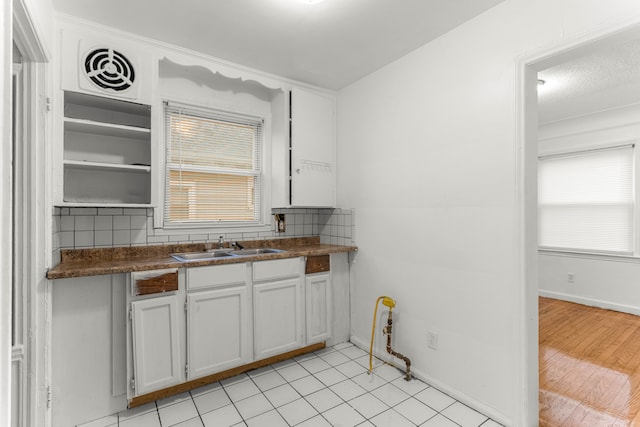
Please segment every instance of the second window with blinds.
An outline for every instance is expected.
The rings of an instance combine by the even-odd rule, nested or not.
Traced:
[[[165,102],[164,120],[166,152],[165,163],[164,228],[234,227],[238,226],[259,225],[263,222],[262,189],[262,156],[264,119],[255,117]]]
[[[634,191],[634,145],[622,146],[540,157],[538,164],[538,235],[540,248],[545,249],[606,254],[633,255],[634,251],[635,216]]]

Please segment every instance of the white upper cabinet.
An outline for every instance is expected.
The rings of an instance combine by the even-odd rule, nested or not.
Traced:
[[[295,88],[291,90],[290,108],[291,142],[290,171],[291,175],[290,198],[290,205],[304,207],[335,207],[335,99],[331,97]]]

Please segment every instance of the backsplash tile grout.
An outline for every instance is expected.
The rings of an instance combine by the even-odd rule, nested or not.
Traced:
[[[60,263],[60,249],[80,249],[125,246],[158,245],[177,243],[217,242],[221,234],[226,241],[235,240],[259,240],[298,237],[320,236],[321,243],[343,245],[355,245],[355,225],[353,209],[306,208],[272,209],[271,230],[266,232],[228,233],[188,233],[178,230],[173,234],[156,235],[153,226],[153,208],[66,208],[55,207],[53,211],[52,223],[53,265]],[[281,233],[276,232],[276,225],[272,214],[285,214],[285,232]]]

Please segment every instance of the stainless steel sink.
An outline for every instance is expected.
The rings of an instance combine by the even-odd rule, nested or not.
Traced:
[[[268,254],[286,252],[283,250],[271,248],[257,248],[255,249],[248,249],[234,250],[229,253],[236,256],[246,256],[253,255]]]
[[[209,260],[224,257],[230,257],[232,256],[229,251],[208,251],[204,252],[194,252],[182,253],[170,254],[175,259],[181,261],[192,261]]]
[[[258,248],[256,249],[244,249],[240,250],[222,249],[211,250],[203,252],[192,252],[171,254],[171,257],[181,262],[195,261],[212,260],[218,258],[227,257],[248,256],[252,256],[264,254],[268,254],[285,252],[284,250],[269,248]]]

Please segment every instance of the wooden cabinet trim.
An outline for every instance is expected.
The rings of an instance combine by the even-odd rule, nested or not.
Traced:
[[[171,272],[156,276],[136,279],[134,283],[134,296],[140,296],[174,291],[178,291],[178,273],[177,272]]]
[[[308,256],[306,261],[305,274],[310,274],[330,271],[330,255],[318,255],[316,256]]]

